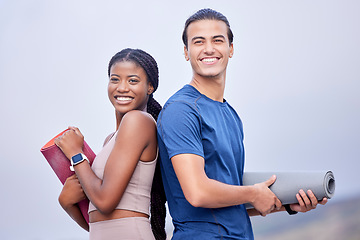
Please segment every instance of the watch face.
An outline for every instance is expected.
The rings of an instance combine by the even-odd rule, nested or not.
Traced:
[[[80,161],[83,160],[83,157],[81,153],[74,155],[72,158],[73,163],[75,164]]]

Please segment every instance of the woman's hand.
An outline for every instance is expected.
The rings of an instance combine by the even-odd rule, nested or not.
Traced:
[[[73,156],[77,154],[82,152],[83,145],[84,141],[84,138],[79,129],[75,127],[69,127],[69,130],[67,131],[62,135],[54,140],[54,142],[62,151],[66,156],[69,160]]]
[[[66,179],[66,180],[63,187],[58,199],[60,204],[62,207],[73,220],[77,222],[79,226],[80,226],[87,231],[89,231],[89,226],[81,212],[79,207],[75,204],[77,203],[86,198],[86,197],[78,179],[76,175],[75,174]]]
[[[65,182],[62,190],[59,196],[59,202],[61,206],[65,209],[66,209],[74,205],[82,200],[86,198],[86,196],[76,175],[75,174],[67,178]]]
[[[328,202],[327,198],[324,198],[319,202],[316,197],[311,190],[307,190],[307,195],[304,190],[301,189],[296,195],[297,201],[298,199],[298,204],[291,204],[290,206],[291,210],[299,212],[306,212],[316,208],[316,206],[319,204],[324,205]]]

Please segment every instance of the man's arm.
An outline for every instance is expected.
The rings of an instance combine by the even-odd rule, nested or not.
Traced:
[[[185,197],[190,204],[195,207],[214,208],[226,207],[236,205],[247,203],[251,203],[258,212],[263,216],[268,214],[275,209],[279,210],[281,207],[281,202],[268,187],[275,181],[276,177],[274,176],[264,182],[250,186],[239,186],[226,184],[209,178],[206,174],[204,168],[204,160],[201,156],[193,154],[179,154],[171,158],[172,164],[183,191]]]

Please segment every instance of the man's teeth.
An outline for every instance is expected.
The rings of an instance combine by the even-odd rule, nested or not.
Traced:
[[[116,99],[120,101],[128,101],[133,99],[129,97],[128,97],[117,97]]]
[[[212,62],[216,61],[216,58],[205,58],[201,61],[207,62],[210,63],[208,62]]]

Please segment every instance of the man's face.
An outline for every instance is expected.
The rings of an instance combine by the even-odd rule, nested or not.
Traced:
[[[233,51],[233,43],[230,44],[227,35],[227,26],[223,21],[213,20],[200,20],[190,24],[187,29],[188,43],[188,49],[184,48],[186,60],[190,60],[193,72],[195,78],[218,78],[225,77],[227,64],[228,64],[229,57],[232,57]]]

